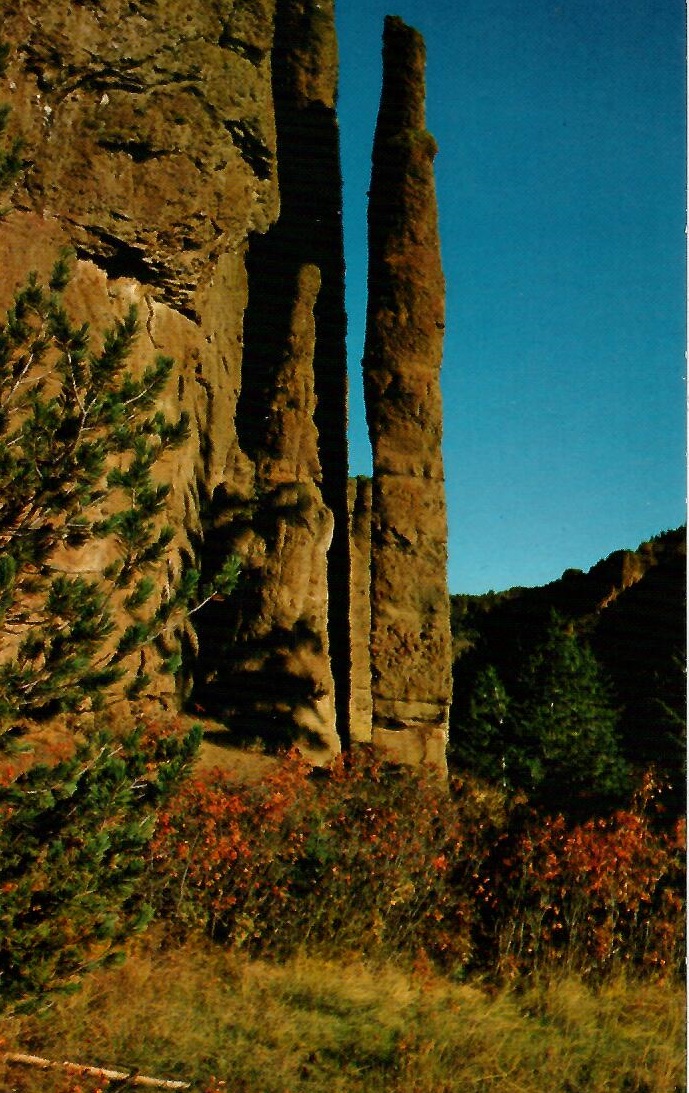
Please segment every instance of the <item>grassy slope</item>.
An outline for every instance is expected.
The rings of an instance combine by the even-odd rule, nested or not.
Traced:
[[[188,1079],[196,1091],[207,1089],[211,1074],[225,1082],[228,1093],[380,1093],[456,1093],[474,1090],[498,1090],[513,1093],[610,1093],[671,1093],[685,1089],[684,1038],[684,994],[680,984],[614,981],[595,991],[573,978],[540,983],[524,983],[497,993],[434,975],[424,964],[408,970],[389,964],[374,966],[357,960],[315,958],[305,954],[282,965],[245,959],[195,939],[169,951],[155,950],[149,941],[134,950],[123,967],[100,972],[87,980],[81,993],[62,1000],[47,1016],[18,1019],[0,1024],[5,1050],[31,1051],[57,1059],[68,1058],[91,1064],[138,1066],[144,1074]],[[47,1074],[0,1065],[0,1088],[25,1093],[98,1089],[97,1083],[66,1081]]]

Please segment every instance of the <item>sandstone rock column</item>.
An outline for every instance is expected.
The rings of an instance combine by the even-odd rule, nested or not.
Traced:
[[[337,729],[344,742],[348,739],[349,689],[349,615],[347,477],[347,393],[341,179],[336,101],[338,61],[333,0],[277,0],[272,58],[272,80],[275,112],[280,216],[267,233],[252,238],[248,255],[249,297],[245,321],[242,384],[237,423],[242,448],[255,463],[261,461],[264,422],[275,371],[287,350],[295,288],[295,272],[307,263],[320,269],[321,285],[314,311],[315,329],[313,363],[319,468],[314,480],[335,520],[321,595],[328,604],[327,635],[334,679]]]
[[[385,19],[383,42],[383,88],[374,143],[369,210],[369,272],[367,322],[363,364],[366,410],[373,452],[372,542],[371,549],[373,740],[404,762],[432,764],[444,769],[451,687],[451,643],[446,569],[447,535],[444,479],[441,449],[442,411],[439,380],[444,322],[444,281],[441,267],[433,168],[436,144],[425,128],[424,42],[419,33],[394,16]]]
[[[294,271],[288,282],[294,294],[282,361],[277,362],[270,384],[266,388],[260,450],[256,454],[256,503],[248,526],[241,588],[235,604],[238,612],[234,642],[229,651],[230,662],[220,668],[219,686],[225,689],[229,722],[246,737],[259,736],[276,744],[295,743],[316,762],[327,760],[340,749],[335,729],[334,694],[327,638],[326,556],[332,538],[333,520],[317,484],[321,476],[316,425],[313,362],[315,339],[314,309],[321,279],[317,267],[306,265]]]

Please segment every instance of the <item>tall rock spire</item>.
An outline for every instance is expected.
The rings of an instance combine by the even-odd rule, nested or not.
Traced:
[[[256,485],[258,508],[251,525],[251,546],[247,557],[231,664],[223,669],[231,682],[227,695],[233,722],[248,736],[265,737],[275,745],[296,742],[317,763],[328,759],[341,748],[335,729],[334,693],[327,636],[326,558],[333,534],[333,516],[322,500],[318,434],[314,419],[316,402],[313,366],[316,335],[315,308],[321,281],[319,269],[311,264],[293,269],[289,282],[292,299],[282,358],[277,361],[267,386],[261,448],[256,454]]]
[[[319,760],[333,754],[348,737],[350,671],[346,420],[347,402],[341,178],[338,128],[335,107],[338,64],[333,0],[276,0],[271,60],[280,204],[279,217],[266,233],[250,237],[247,259],[248,295],[243,334],[242,387],[237,410],[237,431],[241,447],[255,469],[255,509],[250,520],[253,540],[242,525],[243,499],[233,515],[231,496],[227,507],[238,533],[231,543],[244,560],[245,576],[229,607],[225,627],[236,639],[225,661],[207,675],[213,685],[200,701],[233,711],[232,721],[245,729],[251,724],[272,743],[305,740]]]
[[[369,263],[367,323],[363,363],[366,412],[373,453],[371,566],[372,600],[371,657],[373,700],[373,740],[404,761],[444,766],[451,690],[451,643],[446,569],[447,531],[444,479],[441,448],[442,412],[439,380],[444,324],[444,282],[441,265],[433,168],[436,144],[425,128],[424,42],[420,34],[396,17],[386,17],[383,40],[383,88],[374,143],[369,209]]]

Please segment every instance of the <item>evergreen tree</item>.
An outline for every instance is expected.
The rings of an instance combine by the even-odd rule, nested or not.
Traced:
[[[588,645],[579,640],[573,628],[553,612],[549,629],[543,642],[528,660],[520,676],[520,694],[512,709],[514,742],[508,758],[508,769],[512,782],[525,788],[533,798],[550,808],[573,811],[597,803],[614,801],[627,786],[627,770],[619,750],[616,713],[609,688]]]
[[[4,637],[0,661],[0,725],[18,713],[35,718],[94,705],[105,688],[122,675],[124,658],[159,634],[181,604],[188,600],[195,578],[192,573],[154,610],[146,611],[155,586],[150,573],[163,558],[172,537],[172,529],[159,521],[169,487],[153,483],[151,468],[167,448],[180,444],[186,434],[185,418],[172,425],[158,411],[150,414],[168,377],[172,361],[161,356],[137,381],[124,368],[137,329],[134,310],[105,334],[101,351],[91,353],[88,326],[71,326],[60,297],[68,275],[64,257],[55,266],[47,291],[33,274],[17,293],[0,332],[0,624]],[[79,550],[97,540],[105,541],[113,560],[94,580],[68,572],[79,567]],[[127,611],[131,623],[115,638],[115,610]],[[131,698],[147,681],[140,668],[127,689]]]
[[[143,856],[154,829],[156,812],[176,787],[198,747],[201,731],[198,727],[184,737],[161,735],[159,728],[146,739],[140,729],[119,741],[105,733],[93,735],[79,746],[73,755],[55,764],[36,764],[17,776],[4,769],[0,784],[0,1012],[28,1011],[43,1006],[55,992],[75,989],[88,970],[122,956],[121,943],[149,923],[153,913],[144,898]]]
[[[149,607],[154,585],[152,574],[163,561],[173,532],[160,518],[169,487],[153,481],[152,471],[163,452],[181,443],[186,435],[186,419],[170,424],[155,407],[172,365],[161,357],[137,380],[124,368],[137,330],[134,311],[104,334],[101,348],[91,351],[88,327],[71,325],[61,301],[68,270],[63,256],[56,265],[47,289],[33,275],[16,295],[0,332],[0,759],[7,760],[0,773],[0,1007],[32,1007],[54,990],[73,986],[87,969],[110,956],[120,941],[149,920],[140,885],[142,853],[151,836],[157,807],[170,794],[196,749],[200,734],[143,739],[140,730],[119,741],[105,731],[78,732],[74,754],[54,764],[12,767],[22,726],[62,711],[94,711],[122,675],[128,658],[190,612],[197,587],[197,574],[190,570],[157,606]],[[102,572],[88,578],[64,571],[66,560],[83,561],[82,549],[104,543],[111,561]],[[207,594],[230,591],[237,576],[236,560],[230,559]],[[148,680],[139,662],[125,692],[134,697]],[[129,624],[117,623],[127,613]]]
[[[578,638],[573,626],[553,612],[544,638],[521,665],[517,665],[509,693],[493,665],[479,670],[469,698],[468,709],[458,726],[451,758],[459,765],[509,790],[525,790],[533,805],[577,816],[618,802],[628,789],[628,769],[621,755],[617,726],[618,718],[608,686],[589,646]]]
[[[94,349],[87,325],[73,326],[62,303],[69,272],[64,254],[56,263],[47,288],[33,274],[18,292],[0,328],[0,1011],[40,1006],[57,989],[72,989],[88,969],[116,955],[121,941],[151,918],[141,892],[142,855],[152,833],[157,810],[175,788],[198,746],[200,729],[186,734],[137,731],[118,739],[104,730],[87,732],[78,720],[73,752],[57,762],[17,764],[21,726],[62,711],[93,711],[123,674],[127,658],[164,634],[192,605],[198,577],[191,571],[152,607],[155,568],[162,565],[173,534],[162,518],[168,487],[155,482],[152,471],[163,453],[185,440],[187,420],[170,423],[155,408],[172,364],[162,356],[137,380],[124,368],[136,334],[136,312],[115,323]],[[0,188],[8,185],[21,169],[19,140],[0,148]],[[111,561],[100,573],[78,574],[85,546],[92,553],[102,543]],[[229,592],[237,576],[236,560],[227,561],[212,590]],[[126,692],[133,697],[147,683],[140,661]],[[8,111],[0,108],[0,139],[5,131]],[[8,53],[0,46],[0,72]]]
[[[510,702],[505,688],[495,668],[489,665],[478,673],[470,699],[468,713],[460,726],[457,740],[452,749],[452,758],[459,766],[493,782],[499,781],[506,787],[506,758],[509,747],[508,734],[510,730]]]

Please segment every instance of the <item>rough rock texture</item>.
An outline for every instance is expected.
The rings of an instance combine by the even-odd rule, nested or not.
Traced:
[[[286,336],[284,357],[273,371],[261,421],[261,445],[256,457],[256,500],[243,529],[238,521],[229,529],[244,557],[242,596],[231,602],[233,616],[221,611],[216,648],[223,648],[223,632],[232,616],[233,646],[217,660],[205,679],[207,692],[224,695],[223,715],[230,725],[240,726],[242,736],[268,738],[273,744],[297,742],[316,761],[327,759],[340,749],[335,727],[334,690],[328,650],[326,564],[333,528],[332,512],[324,505],[317,483],[321,476],[316,425],[313,362],[315,339],[314,309],[320,285],[320,273],[312,264],[295,271],[291,316]],[[212,659],[202,652],[202,665]]]
[[[134,371],[150,362],[157,352],[174,355],[176,366],[160,406],[173,419],[185,408],[190,413],[192,441],[164,459],[155,471],[172,486],[166,520],[176,528],[175,548],[166,567],[156,577],[159,586],[173,579],[181,564],[197,557],[202,539],[201,500],[216,482],[222,481],[229,466],[238,490],[251,491],[252,469],[239,450],[232,418],[219,413],[219,405],[233,406],[236,402],[239,379],[238,361],[232,362],[231,349],[240,317],[229,312],[224,304],[229,285],[245,296],[244,272],[233,254],[226,254],[218,261],[215,280],[197,295],[207,327],[191,322],[186,316],[154,299],[141,284],[129,278],[108,279],[103,270],[91,261],[79,260],[74,265],[66,302],[73,319],[89,321],[95,338],[118,317],[122,317],[133,302],[138,307],[141,331],[131,362]],[[28,271],[35,268],[45,281],[59,249],[72,241],[60,221],[27,212],[11,212],[0,229],[0,266],[6,274],[0,285],[0,307],[5,308],[14,287],[24,281]],[[168,708],[178,701],[180,680],[153,672],[151,696]],[[175,639],[195,644],[190,627]],[[91,557],[88,569],[113,560]],[[213,329],[213,345],[207,341],[206,329]]]
[[[10,2],[3,5],[3,36],[20,47],[11,70],[13,119],[26,141],[32,163],[17,203],[63,222],[80,256],[93,260],[112,277],[129,276],[163,300],[196,317],[199,313],[195,293],[200,283],[211,281],[218,256],[241,245],[249,230],[265,230],[276,213],[275,140],[270,79],[274,0],[236,0],[232,3],[170,2],[105,0],[97,4]]]
[[[33,268],[45,279],[62,246],[76,253],[66,302],[73,321],[89,321],[95,337],[135,303],[142,328],[131,363],[135,372],[161,352],[177,362],[161,406],[173,418],[186,409],[191,419],[191,442],[166,460],[159,473],[173,484],[167,518],[177,531],[173,552],[156,579],[161,587],[190,563],[210,578],[231,550],[244,560],[240,588],[229,601],[213,600],[178,637],[194,666],[193,699],[211,715],[226,716],[233,740],[259,735],[274,743],[298,742],[320,762],[353,740],[372,740],[369,597],[372,488],[361,482],[348,505],[347,404],[341,180],[336,102],[338,60],[333,0],[54,0],[5,0],[1,36],[11,45],[7,85],[0,98],[11,107],[10,131],[23,138],[26,170],[9,197],[10,214],[0,222],[0,310]],[[373,181],[367,395],[376,457],[373,583],[377,740],[392,732],[399,757],[442,764],[445,645],[443,498],[437,377],[442,291],[432,196],[432,140],[423,131],[422,51],[419,37],[394,19],[386,25],[387,70]],[[171,707],[181,695],[159,678],[153,698]],[[391,231],[389,215],[403,220]]]
[[[284,597],[320,596],[328,630],[318,637],[324,649],[329,646],[334,679],[337,729],[340,739],[348,740],[349,668],[347,461],[347,397],[341,185],[338,124],[336,115],[337,57],[333,0],[281,0],[277,5],[272,59],[280,202],[279,219],[265,234],[252,236],[248,255],[249,295],[246,317],[242,390],[236,422],[242,448],[263,472],[259,485],[258,510],[264,505],[263,494],[280,481],[271,462],[270,439],[265,427],[282,362],[292,353],[293,301],[299,297],[298,281],[305,264],[320,270],[321,285],[314,309],[313,371],[315,384],[315,407],[313,413],[318,449],[318,466],[311,464],[312,491],[319,491],[334,520],[326,569],[317,565],[316,570],[295,566],[290,577],[297,585],[285,588]],[[226,682],[230,689],[235,685],[231,673]],[[302,641],[295,630],[293,642]],[[281,704],[279,718],[285,718]]]
[[[350,729],[352,743],[370,743],[372,739],[372,706],[370,644],[371,620],[370,582],[371,545],[371,479],[364,477],[358,477],[349,481],[350,543],[350,626],[352,637],[352,674],[351,678]]]
[[[299,342],[316,298],[317,271],[303,269],[311,257],[324,271],[317,316],[321,387],[337,390],[322,460],[328,467],[329,508],[346,491],[344,315],[339,162],[334,104],[337,64],[332,4],[266,0],[199,3],[105,0],[97,5],[58,3],[49,8],[33,0],[3,6],[3,36],[17,47],[11,58],[7,96],[14,130],[22,135],[29,168],[12,196],[13,211],[0,232],[1,307],[31,268],[46,275],[60,247],[69,244],[78,256],[68,298],[70,312],[99,332],[135,302],[143,326],[132,367],[139,368],[158,351],[174,356],[177,371],[166,393],[168,412],[190,411],[192,442],[160,471],[174,480],[169,517],[178,529],[173,571],[187,558],[201,564],[207,576],[232,546],[246,556],[245,615],[251,612],[255,560],[264,551],[263,634],[273,625],[276,648],[289,626],[292,645],[306,625],[295,683],[285,668],[281,695],[272,689],[278,712],[300,695],[307,647],[313,662],[308,692],[314,695],[311,718],[295,709],[295,724],[323,727],[327,751],[336,751],[332,677],[328,664],[326,553],[332,534],[332,517],[322,503],[313,380],[295,393],[291,345]],[[275,232],[296,241],[277,268],[248,252],[276,219],[283,212]],[[232,633],[225,627],[220,644],[211,609],[208,626],[201,617],[200,636],[227,650]],[[262,354],[256,349],[278,308],[283,329]],[[302,205],[305,178],[318,200]],[[283,585],[283,610],[274,603],[276,586]],[[283,156],[278,189],[277,128]],[[237,407],[242,381],[247,391],[238,416]],[[240,679],[247,666],[244,652],[236,671]],[[253,422],[258,422],[259,445],[252,441]],[[200,665],[207,668],[208,652],[201,648]],[[243,637],[260,628],[255,617]],[[262,292],[273,273],[272,291]]]
[[[238,0],[233,4],[105,0],[97,5],[61,3],[46,7],[40,0],[24,0],[3,6],[3,38],[15,47],[10,54],[6,98],[11,108],[11,128],[22,136],[27,169],[12,196],[12,211],[0,229],[0,308],[31,269],[47,274],[61,246],[69,245],[78,255],[67,299],[71,314],[99,332],[136,303],[142,329],[131,366],[137,370],[160,351],[176,359],[176,372],[166,391],[164,408],[172,415],[186,408],[192,421],[192,441],[160,470],[173,484],[168,519],[177,527],[177,551],[170,561],[173,572],[185,558],[199,557],[203,507],[219,486],[230,479],[234,493],[248,498],[253,492],[253,469],[238,446],[234,414],[240,385],[243,317],[248,291],[244,254],[249,231],[266,229],[278,207],[270,59],[274,0]]]
[[[446,567],[447,531],[441,443],[442,413],[439,379],[444,323],[444,282],[441,266],[433,172],[434,140],[425,130],[424,42],[419,34],[394,16],[385,20],[383,58],[383,88],[374,144],[369,210],[369,292],[363,368],[367,418],[373,451],[372,543],[371,548],[373,739],[406,761],[444,766],[451,687],[451,644]]]

